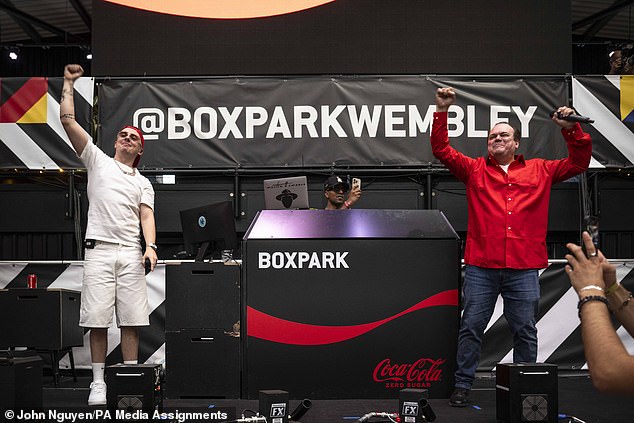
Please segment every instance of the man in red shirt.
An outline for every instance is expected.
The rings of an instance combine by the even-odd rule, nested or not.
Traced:
[[[582,130],[579,124],[562,119],[574,113],[571,108],[561,106],[553,116],[552,121],[560,126],[568,148],[568,158],[559,160],[529,159],[514,154],[520,143],[521,134],[505,122],[496,123],[488,133],[488,157],[472,158],[458,152],[449,145],[447,125],[447,112],[457,95],[452,88],[438,88],[436,95],[436,110],[432,124],[431,143],[433,154],[460,180],[465,184],[468,204],[468,229],[464,255],[465,275],[462,289],[463,311],[459,334],[455,388],[450,400],[451,406],[466,406],[469,402],[468,397],[480,356],[482,336],[494,310],[497,296],[501,294],[504,301],[504,313],[513,335],[513,362],[535,362],[537,357],[537,341],[536,316],[540,292],[537,270],[547,266],[546,239],[550,190],[552,185],[584,172],[589,165],[592,149],[590,136]]]

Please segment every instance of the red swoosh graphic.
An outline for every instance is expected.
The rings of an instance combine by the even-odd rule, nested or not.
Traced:
[[[257,338],[277,343],[297,345],[325,345],[349,340],[364,334],[386,323],[412,312],[429,307],[442,306],[458,306],[458,291],[454,289],[441,292],[432,296],[397,314],[378,321],[358,325],[344,326],[334,326],[312,325],[284,320],[259,311],[251,307],[247,307],[248,335]]]
[[[149,11],[173,15],[200,18],[231,19],[242,19],[266,17],[291,13],[327,4],[336,0],[104,0],[109,2],[125,6]]]

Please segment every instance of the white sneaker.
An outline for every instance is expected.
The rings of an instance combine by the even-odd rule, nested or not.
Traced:
[[[106,393],[107,389],[106,383],[102,381],[95,381],[90,384],[90,389],[91,387],[90,393],[88,399],[88,406],[99,406],[106,405],[107,401]]]

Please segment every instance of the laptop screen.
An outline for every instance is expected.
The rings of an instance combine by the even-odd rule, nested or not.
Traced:
[[[309,209],[307,181],[306,175],[298,177],[294,177],[274,179],[264,180],[264,187],[265,209]]]

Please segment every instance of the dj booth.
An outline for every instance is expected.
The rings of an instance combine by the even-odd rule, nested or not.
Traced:
[[[263,210],[256,217],[244,237],[243,250],[242,312],[243,348],[241,389],[243,398],[256,399],[260,390],[283,389],[296,399],[386,398],[396,397],[402,388],[428,389],[431,398],[447,398],[453,386],[457,334],[459,322],[458,287],[460,276],[459,238],[443,214],[437,210],[355,210],[342,211],[320,210]]]

